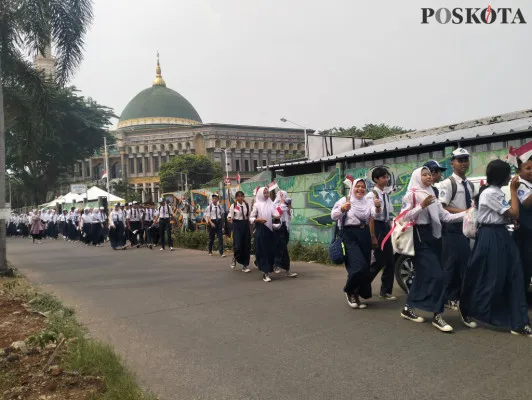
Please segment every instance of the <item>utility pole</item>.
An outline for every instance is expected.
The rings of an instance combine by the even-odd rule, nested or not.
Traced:
[[[4,117],[5,119],[3,99],[3,86],[0,80],[0,212],[6,207],[6,170],[5,131],[5,124]],[[7,253],[6,238],[6,221],[0,217],[0,276],[4,276],[13,275],[13,271],[8,268],[6,251]],[[2,74],[1,56],[0,58],[0,77]]]
[[[109,193],[110,187],[109,180],[108,159],[108,155],[107,146],[106,137],[104,137],[104,160],[105,164],[106,182],[107,199],[109,202]]]

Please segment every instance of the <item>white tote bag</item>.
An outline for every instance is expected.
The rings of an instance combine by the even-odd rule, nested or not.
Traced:
[[[415,256],[414,243],[414,231],[415,221],[405,221],[404,217],[409,210],[405,210],[394,219],[393,227],[383,241],[381,248],[383,249],[386,241],[391,237],[392,244],[394,253],[410,256]],[[413,208],[417,207],[416,206],[415,190],[411,190],[414,192],[413,201]]]

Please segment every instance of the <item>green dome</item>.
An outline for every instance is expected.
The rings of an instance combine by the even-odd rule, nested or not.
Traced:
[[[125,108],[120,117],[118,128],[134,127],[145,125],[194,125],[203,123],[201,118],[190,102],[177,92],[171,89],[167,88],[165,83],[161,76],[159,62],[157,68],[157,75],[152,87],[143,90],[132,99]]]

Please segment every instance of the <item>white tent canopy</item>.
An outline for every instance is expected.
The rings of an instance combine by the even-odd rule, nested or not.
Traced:
[[[86,193],[80,194],[70,192],[53,200],[50,202],[41,206],[42,207],[54,207],[56,203],[67,204],[72,204],[74,201],[78,203],[83,201],[84,197],[89,201],[93,201],[98,200],[99,197],[107,197],[109,203],[113,202],[125,202],[125,199],[119,197],[105,191],[95,186],[88,189]]]

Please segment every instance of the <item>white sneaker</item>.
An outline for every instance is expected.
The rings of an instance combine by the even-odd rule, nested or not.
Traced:
[[[164,251],[164,248],[160,248],[160,251]]]
[[[247,273],[251,272],[251,270],[247,267],[243,267],[242,270],[242,272]]]
[[[293,278],[298,276],[298,274],[294,272],[290,271],[292,270],[287,270],[285,274],[287,278],[288,277]]]
[[[220,258],[224,258],[227,256],[224,254],[219,255],[222,257]]]
[[[274,273],[278,274],[281,273],[281,268],[277,267],[274,268]]]
[[[271,282],[272,280],[269,275],[270,274],[263,274],[263,278],[262,278],[264,282]]]
[[[173,247],[169,247],[171,248],[168,250],[173,251],[174,250]]]

